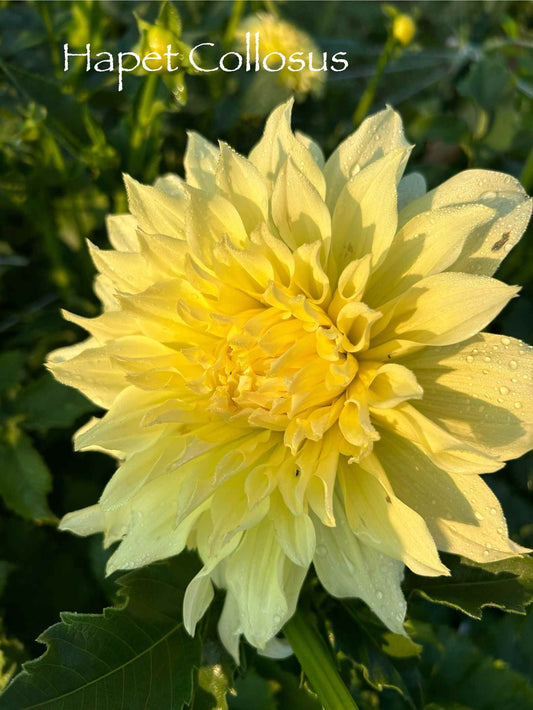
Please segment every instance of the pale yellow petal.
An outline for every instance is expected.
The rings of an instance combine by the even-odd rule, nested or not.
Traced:
[[[217,193],[210,195],[194,188],[188,188],[188,206],[186,214],[186,230],[187,240],[192,253],[199,258],[207,266],[211,266],[213,262],[213,246],[226,238],[236,247],[242,247],[248,243],[248,236],[241,218],[237,210],[229,200],[222,195]]]
[[[318,166],[323,170],[325,165],[325,158],[322,150],[319,144],[315,141],[309,136],[300,131],[295,131],[295,135],[296,139],[306,147],[309,151]]]
[[[339,469],[339,481],[342,491],[348,524],[353,532],[360,538],[361,542],[395,559],[403,561],[415,573],[430,576],[447,574],[448,570],[440,561],[435,543],[423,519],[413,510],[391,493],[387,492],[378,479],[354,463],[348,464],[345,460]]]
[[[186,180],[189,185],[211,192],[214,188],[215,184],[215,176],[219,152],[218,148],[193,130],[187,133],[188,138],[184,161]]]
[[[257,169],[251,162],[234,151],[227,144],[220,142],[220,154],[215,181],[217,186],[236,208],[248,233],[252,232],[259,223],[268,221],[269,211],[268,202],[269,198],[265,181]]]
[[[496,458],[489,455],[476,446],[476,441],[472,445],[454,436],[431,420],[424,416],[413,406],[405,402],[392,409],[372,408],[372,417],[375,424],[385,427],[415,444],[438,466],[449,472],[468,474],[473,474],[493,472],[502,468],[503,464]]]
[[[176,237],[183,238],[186,201],[183,195],[171,195],[164,191],[151,186],[141,184],[128,175],[123,175],[128,196],[129,210],[136,220],[139,227],[146,232],[152,234],[163,234]]]
[[[450,474],[437,467],[419,450],[410,442],[382,429],[380,441],[375,445],[375,453],[384,468],[395,493],[403,502],[423,517],[440,550],[462,555],[478,562],[488,562],[513,556],[524,550],[508,539],[506,522],[500,505],[496,497],[481,477],[473,475]]]
[[[281,237],[290,248],[294,249],[303,244],[321,241],[324,245],[324,253],[327,254],[331,232],[331,220],[329,212],[320,195],[307,178],[296,166],[290,157],[281,168],[277,176],[272,196],[272,217]]]
[[[332,154],[325,165],[325,173],[327,184],[327,203],[331,210],[334,210],[337,200],[345,184],[360,170],[366,166],[393,151],[407,147],[408,143],[404,137],[401,117],[389,107],[365,119],[359,128],[342,142]]]
[[[469,203],[480,203],[496,211],[497,218],[471,234],[466,241],[462,252],[450,270],[479,274],[492,275],[497,269],[502,260],[520,239],[528,223],[531,214],[532,202],[518,181],[510,175],[491,171],[475,169],[462,172],[428,193],[406,205],[399,216],[399,225],[403,224],[417,214],[432,209]]]
[[[335,266],[340,271],[350,262],[371,253],[374,269],[378,266],[393,240],[397,226],[397,203],[396,188],[406,163],[410,149],[393,150],[384,157],[374,161],[352,177],[342,190],[336,203],[332,221],[332,240],[331,253]]]
[[[470,234],[484,227],[494,216],[494,211],[482,204],[472,204],[441,208],[418,214],[410,220],[398,231],[382,264],[371,273],[365,292],[364,299],[369,305],[378,306],[406,291],[423,278],[443,271],[455,262]]]
[[[137,235],[137,220],[133,215],[127,214],[121,215],[110,215],[106,216],[106,226],[109,240],[112,246],[119,251],[124,251],[139,252],[139,245]]]
[[[308,568],[296,565],[288,559],[276,539],[270,521],[264,521],[245,533],[240,545],[227,561],[225,576],[228,589],[236,600],[239,612],[240,626],[247,639],[255,646],[261,649],[282,627],[285,622],[294,611],[295,603]]]
[[[293,134],[290,126],[293,98],[278,107],[271,113],[267,121],[262,138],[250,153],[249,158],[266,180],[271,194],[278,174],[289,156],[323,199],[325,195],[325,180],[322,171],[315,161],[312,152],[299,140]]]
[[[424,397],[417,405],[418,410],[458,438],[502,460],[518,457],[529,450],[533,443],[533,398],[531,394],[531,384],[533,377],[533,350],[522,342],[512,338],[485,333],[481,333],[465,343],[446,347],[428,348],[404,358],[402,362],[415,373],[424,391]]]
[[[387,306],[381,307],[385,317],[376,323],[373,332],[372,347],[396,338],[427,345],[450,345],[471,337],[488,324],[519,291],[518,287],[510,286],[489,277],[458,273],[440,273],[422,279],[414,286]]]
[[[287,556],[296,564],[305,567],[310,566],[315,550],[315,528],[309,516],[305,512],[295,516],[286,506],[281,495],[278,491],[274,491],[271,497],[269,516],[272,522],[277,540]]]
[[[402,563],[386,555],[365,544],[353,533],[348,524],[342,503],[337,497],[335,505],[336,527],[327,527],[318,522],[316,526],[317,546],[313,563],[321,583],[330,594],[339,598],[356,597],[362,598],[387,627],[395,633],[404,634],[403,625],[406,609],[406,604],[401,588],[404,567]]]

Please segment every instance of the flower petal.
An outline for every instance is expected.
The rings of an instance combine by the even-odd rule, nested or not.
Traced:
[[[270,194],[271,193],[278,174],[286,160],[290,157],[318,193],[323,200],[325,193],[325,178],[311,151],[299,140],[293,134],[291,128],[291,115],[294,99],[290,100],[276,108],[270,115],[267,121],[262,138],[249,154],[249,159],[266,179]]]
[[[388,628],[395,633],[404,634],[403,625],[406,609],[406,603],[400,586],[403,576],[403,564],[363,543],[351,530],[348,524],[342,503],[337,496],[335,503],[336,527],[327,527],[320,523],[316,523],[317,547],[314,559],[314,565],[321,583],[330,594],[339,598],[356,597],[363,599]]]
[[[325,254],[327,254],[331,233],[331,220],[329,212],[320,195],[307,178],[296,166],[290,157],[281,168],[276,179],[272,196],[272,217],[282,239],[293,250],[303,244],[319,241],[324,243]]]
[[[331,255],[339,272],[350,262],[371,253],[373,258],[373,265],[375,269],[392,242],[397,226],[397,202],[396,189],[410,151],[409,147],[389,152],[386,156],[369,164],[348,181],[337,199],[332,221],[332,238]]]
[[[488,324],[519,291],[518,287],[510,286],[489,277],[458,273],[440,273],[424,278],[400,297],[381,308],[384,316],[373,329],[372,347],[396,338],[427,345],[450,345],[471,337]]]
[[[480,476],[448,473],[437,467],[410,442],[382,429],[381,438],[375,445],[374,450],[386,473],[396,495],[407,505],[423,517],[440,550],[462,555],[477,562],[488,562],[507,558],[526,551],[508,538],[505,518],[498,500]]]
[[[477,169],[465,171],[453,177],[438,187],[408,204],[399,215],[400,227],[414,216],[426,210],[462,204],[481,203],[495,210],[497,214],[496,219],[471,233],[464,246],[460,255],[450,270],[478,274],[491,275],[496,271],[502,260],[517,243],[525,230],[531,214],[532,202],[518,181],[510,175],[491,171]]]
[[[408,356],[402,360],[406,367],[414,371],[424,391],[424,398],[416,404],[419,411],[458,438],[502,460],[516,458],[529,450],[533,443],[533,399],[531,395],[531,380],[533,376],[533,349],[518,340],[486,333],[481,333],[465,343],[446,347],[428,348]]]
[[[307,571],[306,567],[295,565],[285,554],[275,538],[271,523],[264,519],[260,524],[245,532],[242,542],[228,560],[225,570],[225,577],[228,590],[236,600],[239,611],[240,626],[245,636],[252,644],[261,649],[281,628],[294,612],[299,592]]]
[[[164,191],[151,186],[141,184],[128,175],[123,175],[128,197],[129,210],[136,220],[139,227],[149,234],[162,234],[183,239],[184,233],[184,223],[186,203],[183,195],[171,195]]]
[[[188,140],[184,158],[184,163],[186,179],[187,184],[200,189],[210,192],[214,189],[215,183],[215,176],[219,154],[218,148],[193,130],[187,133]]]
[[[349,465],[345,460],[339,470],[339,482],[342,490],[347,519],[351,530],[360,538],[361,542],[395,559],[403,561],[414,573],[430,576],[448,574],[448,570],[440,561],[435,543],[423,519],[389,491],[372,475],[355,463]]]
[[[252,231],[259,223],[268,221],[269,209],[268,203],[269,198],[265,182],[256,167],[248,160],[231,149],[227,144],[220,142],[220,154],[215,181],[217,186],[236,208],[248,233]]]
[[[398,231],[381,265],[371,273],[365,292],[364,299],[369,305],[378,306],[402,294],[423,278],[445,270],[456,261],[466,240],[470,234],[486,225],[494,216],[494,210],[480,204],[472,204],[436,209],[416,215]]]
[[[360,170],[371,163],[396,150],[405,148],[409,145],[404,136],[402,121],[399,115],[390,106],[386,109],[365,119],[359,128],[342,142],[332,154],[325,165],[325,173],[327,185],[327,203],[331,211],[333,212],[339,196],[346,183]]]

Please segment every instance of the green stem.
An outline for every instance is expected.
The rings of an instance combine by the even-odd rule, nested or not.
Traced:
[[[232,44],[246,4],[246,0],[234,0],[233,5],[232,12],[225,31],[223,41],[225,47],[229,48]]]
[[[325,710],[358,710],[356,704],[339,674],[329,650],[316,629],[308,620],[301,611],[297,610],[293,617],[284,625],[283,631],[312,686]]]
[[[146,143],[151,127],[153,111],[152,110],[158,83],[158,77],[157,73],[149,73],[144,80],[139,101],[134,116],[134,121],[130,136],[130,151],[128,164],[130,172],[135,176],[142,169],[144,160]]]
[[[359,101],[354,114],[354,123],[356,127],[360,124],[365,117],[372,104],[386,66],[388,63],[397,40],[390,33],[382,52],[377,61],[374,73],[370,79],[364,92]]]

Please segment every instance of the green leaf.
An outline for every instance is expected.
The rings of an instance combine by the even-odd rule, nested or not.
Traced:
[[[471,642],[467,637],[442,626],[438,633],[439,639],[438,655],[431,666],[424,675],[427,680],[426,696],[432,699],[438,707],[448,708],[465,707],[477,710],[530,710],[533,706],[533,689],[526,678],[513,670],[503,661],[486,655]]]
[[[274,689],[270,683],[253,672],[249,672],[237,680],[235,685],[236,695],[228,695],[228,706],[230,710],[248,710],[252,708],[255,710],[277,710],[277,705],[273,697]]]
[[[79,417],[95,410],[95,405],[73,388],[67,387],[56,381],[51,374],[47,373],[31,383],[19,396],[16,404],[17,410],[25,415],[24,426],[33,429],[44,430],[55,427],[67,427],[73,425]]]
[[[13,430],[0,444],[0,493],[7,507],[23,517],[39,519],[47,519],[52,516],[46,500],[46,494],[51,490],[51,476],[45,462],[33,446],[29,438],[18,430]]]
[[[466,78],[458,84],[458,89],[461,94],[474,99],[485,111],[491,111],[496,108],[508,89],[513,77],[507,68],[504,62],[499,59],[491,57],[482,57],[481,60],[472,65]]]
[[[191,638],[183,628],[182,603],[186,586],[198,569],[196,558],[187,553],[171,560],[131,572],[119,579],[120,593],[125,599],[123,606],[105,609],[102,615],[67,613],[61,615],[62,621],[46,630],[38,639],[49,647],[40,658],[25,664],[24,669],[12,682],[0,697],[0,710],[120,710],[179,710],[191,700],[193,669],[200,664],[201,646],[199,638]]]
[[[0,354],[0,391],[4,391],[16,385],[21,379],[23,374],[24,356],[21,351],[8,351]]]
[[[396,691],[412,708],[416,707],[411,694],[400,672],[400,668],[412,666],[421,651],[421,647],[407,638],[402,638],[388,631],[357,603],[346,601],[341,604],[337,603],[330,612],[329,616],[335,640],[335,646],[347,656],[361,671],[367,683],[376,690],[380,691],[386,688]]]
[[[526,606],[533,601],[533,560],[529,558],[514,558],[484,565],[464,564],[453,558],[449,558],[445,561],[451,572],[451,577],[419,577],[410,573],[406,576],[406,585],[409,590],[418,592],[426,599],[458,609],[472,617],[481,619],[483,607],[496,607],[510,612],[525,613]]]

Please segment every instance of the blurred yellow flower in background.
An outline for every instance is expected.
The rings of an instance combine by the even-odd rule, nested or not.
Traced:
[[[322,94],[326,79],[326,71],[319,70],[323,64],[322,53],[314,41],[309,35],[288,22],[273,15],[265,13],[258,13],[245,19],[241,24],[236,35],[236,42],[242,51],[246,46],[246,34],[249,33],[252,38],[259,32],[259,58],[261,63],[268,54],[277,53],[286,58],[283,68],[270,76],[263,70],[259,78],[265,87],[268,80],[273,79],[289,92],[295,95],[296,99],[303,99],[308,94],[318,97]],[[289,58],[294,54],[298,54],[298,63],[289,62]],[[275,59],[269,59],[269,65],[272,69],[276,67]],[[278,58],[278,67],[282,60]]]
[[[532,350],[519,340],[480,332],[519,291],[491,277],[523,233],[531,213],[531,201],[515,178],[496,172],[469,169],[428,193],[420,174],[403,175],[411,147],[405,139],[399,115],[389,108],[369,118],[325,160],[319,147],[309,138],[290,129],[290,101],[272,112],[262,137],[247,159],[222,142],[218,148],[191,132],[185,159],[185,180],[170,174],[148,187],[126,177],[130,214],[107,219],[112,251],[90,246],[98,274],[95,287],[104,307],[94,320],[65,314],[91,334],[87,341],[51,353],[49,366],[59,380],[77,388],[109,412],[85,425],[74,438],[77,450],[101,449],[117,457],[120,465],[95,506],[65,515],[60,527],[82,535],[103,532],[106,546],[120,540],[107,571],[135,568],[178,553],[186,546],[197,550],[204,565],[187,590],[184,606],[185,627],[192,633],[213,597],[213,583],[227,591],[219,629],[224,644],[237,659],[240,634],[266,653],[284,653],[276,636],[295,610],[299,592],[311,562],[323,586],[336,597],[361,597],[392,631],[402,634],[406,603],[400,586],[405,565],[420,575],[448,575],[438,549],[485,563],[525,552],[509,539],[501,505],[479,474],[495,471],[531,447],[533,401],[531,396]]]

